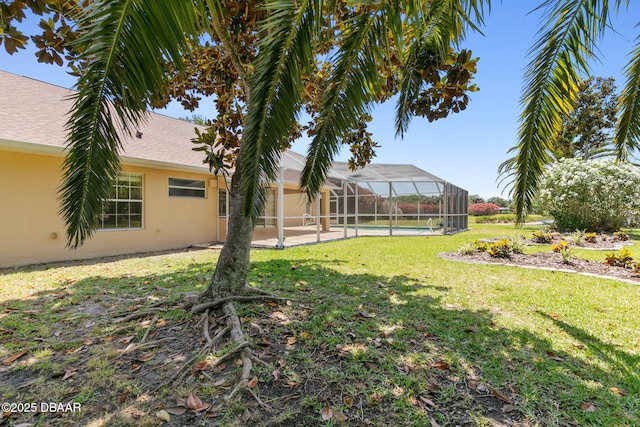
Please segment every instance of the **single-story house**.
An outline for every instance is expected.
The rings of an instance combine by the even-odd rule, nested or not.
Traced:
[[[67,249],[64,223],[59,213],[58,190],[61,184],[61,169],[65,153],[67,115],[71,106],[69,89],[6,72],[0,72],[0,164],[0,268],[47,262],[81,259],[181,248],[204,242],[223,242],[226,236],[228,201],[227,183],[224,177],[214,175],[202,161],[202,154],[192,150],[195,124],[154,113],[136,135],[125,140],[121,157],[123,172],[114,186],[111,198],[105,207],[94,236],[77,250]],[[358,187],[361,198],[370,196],[378,183],[391,190],[376,200],[394,196],[393,184],[384,185],[390,178],[372,168],[363,175],[349,172],[345,164],[337,164],[316,203],[309,203],[298,188],[299,173],[304,157],[291,151],[283,155],[280,179],[272,185],[264,212],[253,237],[277,233],[281,247],[285,228],[313,223],[319,231],[328,231],[332,224],[348,224],[347,214],[358,213]],[[465,191],[440,180],[432,190],[440,199],[437,220],[444,232],[466,228],[466,202],[455,215],[448,209],[466,200]],[[379,208],[381,219],[385,214],[391,222],[392,209],[397,218],[399,208]],[[416,176],[409,177],[419,194],[422,183]],[[414,166],[417,171],[439,180]],[[355,204],[347,200],[355,195]]]

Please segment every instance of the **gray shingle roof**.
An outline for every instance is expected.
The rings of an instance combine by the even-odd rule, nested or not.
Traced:
[[[0,70],[0,90],[3,100],[0,104],[0,147],[31,151],[56,151],[61,153],[66,144],[65,126],[72,103],[70,98],[74,92],[69,89]],[[208,166],[202,163],[203,154],[192,150],[191,140],[195,135],[194,128],[198,126],[188,122],[151,112],[147,123],[139,128],[143,138],[127,137],[123,139],[123,163],[138,164],[169,168],[195,170],[204,172],[208,171]],[[413,165],[372,164],[363,169],[351,172],[345,162],[335,162],[332,171],[328,174],[329,178],[359,182],[379,183],[398,182],[421,183],[441,183],[445,181]],[[306,158],[302,155],[289,150],[282,156],[282,163],[285,168],[285,182],[297,184]]]
[[[66,133],[64,129],[72,103],[70,97],[74,91],[58,86],[6,72],[0,70],[0,93],[4,99],[0,106],[0,141],[33,144],[39,146],[66,147]],[[140,127],[142,138],[128,137],[124,139],[122,155],[126,156],[125,161],[140,160],[191,167],[208,170],[207,166],[202,163],[203,156],[201,152],[194,152],[190,141],[195,135],[194,129],[197,125],[184,121],[152,112],[146,124]]]

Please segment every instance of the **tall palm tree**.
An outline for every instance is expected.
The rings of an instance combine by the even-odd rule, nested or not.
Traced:
[[[610,16],[614,13],[625,12],[630,0],[545,0],[536,8],[543,11],[544,15],[538,38],[530,52],[532,59],[525,70],[525,85],[521,98],[523,109],[520,120],[519,143],[510,150],[515,155],[500,166],[500,171],[511,184],[518,222],[522,222],[531,208],[545,167],[550,161],[553,140],[561,128],[561,117],[572,108],[582,77],[589,74],[589,61],[596,58],[597,47],[596,43],[610,27]],[[640,128],[640,37],[625,70],[626,86],[622,93],[620,107],[621,113],[614,140],[617,160],[625,161],[630,153],[639,148]]]
[[[132,133],[145,118],[155,94],[164,93],[168,84],[165,63],[179,69],[185,56],[203,33],[211,29],[226,47],[244,87],[247,113],[242,141],[232,179],[229,231],[207,294],[211,296],[233,295],[247,290],[245,283],[254,218],[264,201],[261,180],[274,177],[283,140],[295,124],[302,98],[304,72],[314,66],[318,43],[326,42],[328,17],[340,10],[348,12],[330,31],[334,47],[327,56],[332,65],[330,78],[320,101],[319,126],[309,150],[302,183],[311,198],[319,191],[343,136],[357,125],[359,119],[382,94],[385,83],[377,71],[379,64],[391,63],[393,57],[401,83],[397,122],[399,133],[403,132],[414,113],[409,107],[411,99],[419,94],[423,84],[419,71],[425,58],[444,58],[464,39],[467,28],[477,30],[483,19],[483,12],[490,0],[459,0],[352,2],[309,0],[270,0],[263,3],[265,17],[259,24],[259,53],[252,67],[245,67],[233,58],[234,47],[227,29],[220,24],[226,2],[214,0],[96,0],[78,22],[82,35],[77,44],[87,64],[83,69],[68,126],[70,151],[65,161],[65,180],[62,190],[62,212],[66,220],[69,246],[78,246],[91,235],[95,218],[120,167],[117,154],[121,133]],[[432,68],[441,65],[432,61]]]

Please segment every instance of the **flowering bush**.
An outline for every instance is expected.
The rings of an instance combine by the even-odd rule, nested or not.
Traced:
[[[566,231],[579,229],[615,232],[629,219],[638,217],[640,213],[640,168],[629,164],[622,164],[611,161],[587,161],[576,159],[562,159],[550,167],[545,174],[541,187],[540,199],[554,219],[557,228]]]
[[[475,203],[468,206],[468,213],[475,216],[479,216],[494,215],[498,213],[500,208],[498,205],[490,203]]]

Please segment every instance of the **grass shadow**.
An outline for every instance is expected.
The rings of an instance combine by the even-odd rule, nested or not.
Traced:
[[[380,275],[368,273],[366,265],[349,265],[336,257],[290,259],[286,253],[271,252],[266,260],[252,261],[249,272],[250,284],[291,299],[286,303],[257,303],[237,305],[244,327],[256,353],[272,367],[255,366],[259,384],[256,391],[275,411],[269,414],[246,395],[249,404],[233,404],[209,420],[190,410],[172,416],[170,425],[266,425],[323,425],[322,410],[330,407],[335,415],[330,421],[340,424],[340,413],[348,424],[430,426],[433,420],[441,425],[528,425],[599,425],[614,418],[621,425],[633,425],[639,406],[638,357],[600,341],[578,327],[540,313],[548,322],[585,345],[571,352],[554,349],[554,343],[523,328],[503,328],[491,309],[474,310],[448,302],[449,285],[407,274]],[[159,422],[154,415],[158,409],[175,406],[176,399],[194,393],[207,404],[220,401],[238,377],[239,367],[231,363],[204,376],[195,371],[190,382],[152,392],[201,348],[199,321],[174,305],[184,292],[200,292],[211,278],[212,260],[203,261],[199,255],[193,259],[163,258],[141,261],[94,263],[81,273],[74,270],[46,271],[50,284],[23,297],[0,301],[0,355],[5,358],[31,347],[24,355],[0,368],[4,400],[18,402],[82,402],[82,413],[12,414],[11,421],[49,423],[53,425],[154,425]],[[160,346],[126,352],[127,345],[139,343],[146,332],[144,318],[122,324],[113,320],[162,301],[167,303],[149,341],[171,338]],[[28,285],[42,272],[31,271],[29,277],[14,276]],[[581,410],[583,402],[594,402],[595,412]],[[132,329],[116,332],[121,327],[130,325]],[[596,352],[596,357],[585,357],[587,352]]]

